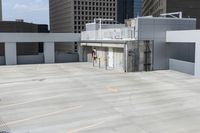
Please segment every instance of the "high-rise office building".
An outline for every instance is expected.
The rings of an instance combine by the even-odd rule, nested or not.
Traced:
[[[93,22],[95,17],[96,18],[107,18],[116,20],[117,14],[117,0],[49,0],[50,10],[50,24],[51,32],[73,32],[78,33],[85,29],[85,24],[88,23]]]
[[[134,0],[117,0],[118,2],[117,1],[118,5],[117,10],[118,15],[117,20],[119,23],[124,23],[125,18],[126,19],[133,18],[134,16]]]
[[[118,7],[117,11],[118,9],[118,14],[117,21],[120,23],[124,23],[124,20],[127,19],[134,18],[141,15],[141,0],[117,0],[118,5],[117,9]]]
[[[95,18],[107,18],[115,20],[117,19],[117,0],[49,0],[50,12],[50,28],[51,32],[64,33],[79,33],[84,30],[85,30],[85,27],[86,23],[90,23],[94,21]],[[56,45],[56,51],[63,52],[73,52],[77,50],[77,46],[71,45],[70,44],[66,45],[62,43]]]
[[[142,15],[147,16],[151,15],[156,16],[158,16],[163,13],[178,12],[180,11],[183,12],[183,17],[186,17],[197,18],[197,27],[200,28],[200,13],[199,15],[200,9],[200,1],[198,0],[143,0],[142,3]]]
[[[141,12],[142,0],[134,0],[134,17],[141,16]]]
[[[2,0],[0,0],[0,21],[2,21]]]

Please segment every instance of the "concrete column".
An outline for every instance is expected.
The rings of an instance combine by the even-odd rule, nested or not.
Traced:
[[[79,61],[79,62],[83,62],[83,55],[84,57],[83,53],[84,55],[83,50],[83,45],[82,47],[80,43],[78,46]]]
[[[44,60],[46,64],[51,63],[55,63],[55,46],[54,42],[45,42],[44,45]]]
[[[195,72],[195,76],[200,77],[200,42],[196,42],[195,47],[195,71],[194,74]]]
[[[6,42],[5,45],[5,61],[6,65],[16,65],[17,63],[17,56],[16,43],[10,43]]]

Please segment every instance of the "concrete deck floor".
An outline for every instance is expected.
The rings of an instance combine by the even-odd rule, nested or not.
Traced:
[[[128,73],[128,74],[112,71],[99,70],[98,68],[92,68],[91,64],[83,63],[75,64],[36,65],[20,66],[4,66],[0,67],[0,117],[7,125],[10,129],[12,133],[200,133],[200,80],[188,75],[172,71],[163,71],[136,73]],[[4,127],[4,124],[0,124],[0,129]]]

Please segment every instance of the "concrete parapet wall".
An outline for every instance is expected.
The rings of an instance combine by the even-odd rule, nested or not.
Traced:
[[[79,61],[79,57],[78,53],[70,53],[72,54],[66,53],[56,53],[55,56],[55,62],[58,63],[63,63],[74,62],[78,62]]]
[[[20,64],[37,64],[44,63],[44,54],[40,54],[38,55],[28,55],[18,56],[17,59],[17,63]]]
[[[5,56],[0,56],[0,65],[5,65]]]
[[[191,62],[189,62],[173,59],[169,59],[170,70],[173,70],[189,74],[194,75],[194,72],[195,64]]]

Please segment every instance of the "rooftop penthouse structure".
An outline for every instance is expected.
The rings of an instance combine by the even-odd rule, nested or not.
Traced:
[[[96,47],[99,60],[103,66],[110,68],[120,69],[129,72],[138,71],[161,70],[165,70],[169,69],[170,64],[169,63],[169,58],[175,58],[179,57],[185,60],[193,61],[193,55],[187,56],[193,51],[185,51],[192,48],[194,46],[182,46],[181,49],[186,52],[180,52],[179,48],[177,48],[173,45],[166,45],[166,32],[173,30],[192,30],[196,29],[196,19],[190,18],[177,18],[155,17],[138,17],[138,18],[127,20],[127,24],[121,27],[117,25],[110,25],[110,28],[102,26],[94,30],[88,30],[89,28],[86,29],[86,31],[82,32],[81,38],[82,44],[82,51],[83,55],[82,60],[85,61],[92,61],[91,54],[92,49]],[[93,24],[87,24],[91,26]],[[96,25],[101,25],[97,23]]]

